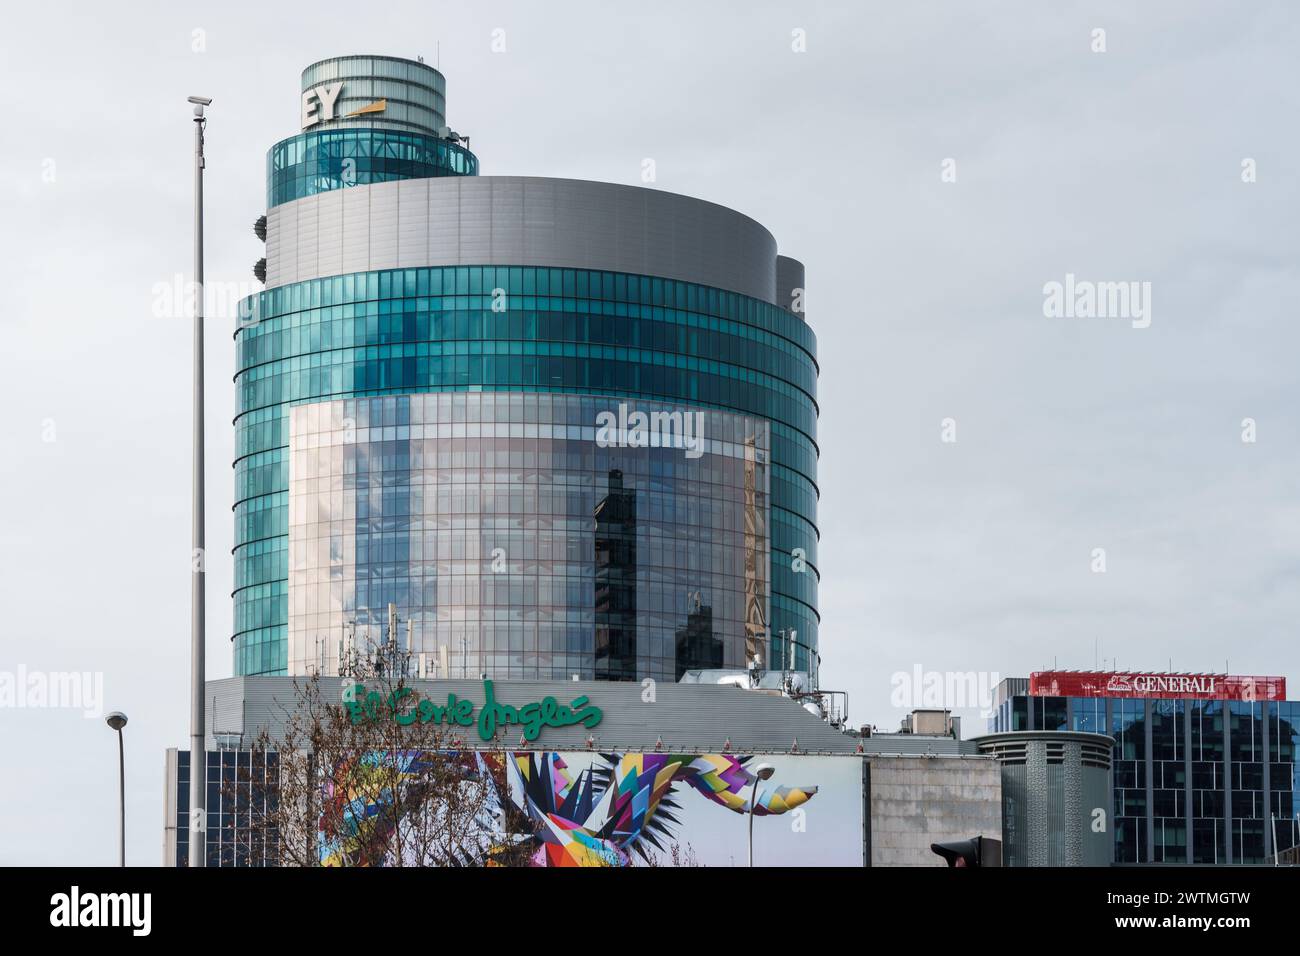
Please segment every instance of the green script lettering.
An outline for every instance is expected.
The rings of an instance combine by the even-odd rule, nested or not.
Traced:
[[[568,706],[560,704],[552,696],[517,707],[496,701],[493,681],[484,680],[484,703],[475,722],[474,704],[449,693],[445,708],[419,696],[411,687],[400,687],[390,693],[386,700],[376,691],[357,685],[353,699],[342,702],[353,723],[390,718],[401,726],[409,726],[417,721],[421,723],[450,724],[467,727],[477,723],[478,736],[485,741],[493,740],[499,728],[517,725],[522,727],[524,739],[531,742],[537,739],[544,727],[559,728],[576,725],[592,728],[601,722],[603,714],[586,696],[575,697]]]

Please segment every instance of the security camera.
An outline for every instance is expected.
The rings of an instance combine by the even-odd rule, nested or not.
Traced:
[[[210,106],[213,101],[211,98],[198,96],[188,96],[188,102],[201,106]]]

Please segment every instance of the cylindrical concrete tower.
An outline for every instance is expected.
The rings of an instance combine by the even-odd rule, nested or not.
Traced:
[[[993,734],[975,739],[981,751],[996,758],[1001,766],[1003,813],[1003,866],[1109,866],[1112,860],[1113,836],[1113,813],[1110,777],[1113,738],[1099,734],[1053,731],[1024,731]]]
[[[478,162],[446,128],[441,75],[423,64],[380,57],[344,57],[315,64],[303,74],[305,131],[273,147],[268,158],[266,291],[244,302],[237,344],[235,673],[334,673],[391,636],[422,674],[497,678],[678,679],[685,670],[744,666],[757,655],[765,667],[817,674],[816,339],[803,317],[803,266],[778,254],[774,237],[754,220],[719,205],[653,189],[564,179],[478,176]],[[400,624],[390,636],[390,604]]]

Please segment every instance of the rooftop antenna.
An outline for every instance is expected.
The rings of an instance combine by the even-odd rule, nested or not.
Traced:
[[[436,42],[436,62],[435,64],[436,68],[440,70],[440,40]]]

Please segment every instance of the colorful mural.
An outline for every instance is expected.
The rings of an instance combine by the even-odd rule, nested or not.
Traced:
[[[628,865],[633,852],[649,863],[648,849],[666,851],[676,835],[674,829],[681,806],[676,784],[683,784],[717,804],[739,813],[748,813],[755,778],[743,765],[752,758],[721,754],[685,755],[633,753],[600,755],[604,765],[591,766],[575,777],[559,753],[524,753],[510,755],[511,799],[536,824],[539,847],[535,863],[547,866]],[[755,815],[781,814],[810,800],[818,788],[776,786],[760,794]]]
[[[397,863],[396,853],[403,853],[403,865],[477,866],[508,842],[526,840],[519,820],[512,821],[504,786],[504,755],[499,753],[445,752],[432,759],[426,752],[370,752],[358,761],[342,761],[323,780],[318,844],[320,861],[326,866],[391,866]],[[429,800],[427,794],[434,790],[450,799]],[[398,801],[398,813],[387,812]]]
[[[439,800],[420,799],[430,777],[430,758],[417,753],[372,754],[358,764],[340,764],[323,789],[320,857],[324,865],[390,866],[400,862],[407,865],[489,865],[502,860],[532,866],[604,866],[661,865],[677,856],[680,848],[707,848],[697,859],[701,865],[731,865],[743,861],[745,828],[721,826],[716,818],[722,809],[742,818],[749,813],[754,791],[753,756],[725,754],[538,752],[444,752],[440,762],[458,769],[464,800],[455,802],[474,808],[472,820],[437,819]],[[799,780],[799,771],[811,771],[818,784],[759,782],[755,818],[785,815],[811,802],[832,779],[838,791],[836,811],[825,816],[834,823],[834,842],[826,842],[825,825],[815,838],[789,844],[803,855],[819,845],[826,853],[848,844],[849,854],[841,853],[843,865],[861,865],[861,764],[852,758],[784,756],[763,759],[784,762],[782,777]],[[429,841],[391,832],[394,816],[400,830],[456,832],[431,850]],[[400,781],[396,790],[374,785],[373,774]],[[423,847],[424,860],[409,858],[411,844]],[[383,813],[395,800],[414,809]],[[782,829],[801,833],[801,819]],[[785,852],[780,862],[800,862]]]

